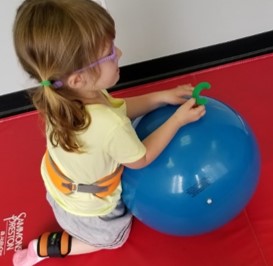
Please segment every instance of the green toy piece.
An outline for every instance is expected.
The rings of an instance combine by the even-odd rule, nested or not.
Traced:
[[[204,89],[210,89],[211,86],[210,83],[206,82],[202,82],[198,84],[197,84],[194,89],[192,95],[192,97],[196,99],[196,104],[199,105],[205,105],[208,101],[208,100],[204,98],[200,98],[199,93],[200,95],[200,92]]]

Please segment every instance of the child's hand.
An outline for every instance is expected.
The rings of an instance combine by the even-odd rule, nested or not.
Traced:
[[[187,101],[187,97],[191,97],[193,92],[194,87],[193,87],[189,84],[184,84],[186,85],[181,85],[176,87],[176,88],[171,89],[162,91],[162,99],[165,104],[167,104],[176,105],[185,103]]]
[[[203,116],[204,116],[206,112],[205,107],[204,105],[196,106],[196,101],[194,98],[190,98],[192,99],[187,100],[184,104],[179,107],[174,114],[173,117],[176,121],[177,122],[179,127],[198,120]]]

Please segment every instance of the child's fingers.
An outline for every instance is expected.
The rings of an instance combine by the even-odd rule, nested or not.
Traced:
[[[189,108],[189,109],[193,107],[196,103],[196,99],[195,98],[191,98],[185,102],[184,105],[184,106]]]
[[[177,87],[180,88],[184,90],[193,91],[194,87],[190,84],[183,84],[185,85],[181,85]]]

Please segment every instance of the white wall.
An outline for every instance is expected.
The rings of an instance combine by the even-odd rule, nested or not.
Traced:
[[[127,65],[172,54],[183,52],[252,35],[259,33],[268,31],[273,29],[273,0],[105,0],[108,9],[116,21],[117,35],[116,44],[123,50],[123,56],[121,60],[121,65]],[[11,29],[16,8],[21,2],[21,0],[0,1],[0,23],[1,41],[0,58],[2,62],[0,66],[1,80],[0,95],[25,89],[35,84],[35,83],[27,79],[17,62],[13,49]]]
[[[122,64],[129,64],[166,55],[177,53],[228,41],[255,34],[271,30],[273,29],[273,0],[130,0],[106,0],[107,5],[117,24],[118,34],[117,42],[123,50],[124,54]]]

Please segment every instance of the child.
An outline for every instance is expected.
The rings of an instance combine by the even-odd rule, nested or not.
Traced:
[[[43,234],[37,239],[31,241],[26,249],[16,252],[13,260],[14,266],[26,266],[33,265],[46,258],[88,253],[104,249],[113,249],[122,246],[126,240],[130,231],[132,216],[122,203],[120,179],[123,167],[138,169],[147,166],[163,151],[180,127],[201,118],[206,113],[203,106],[195,107],[195,99],[185,99],[192,94],[193,89],[189,84],[172,89],[124,99],[115,99],[105,90],[115,85],[119,78],[118,62],[122,51],[114,45],[115,33],[114,21],[105,9],[91,0],[25,0],[18,9],[14,25],[14,42],[17,55],[25,71],[42,85],[33,94],[33,103],[46,122],[47,149],[41,164],[41,172],[47,192],[47,198],[58,222],[64,231]],[[134,131],[130,120],[145,114],[165,104],[182,104],[175,113],[160,127],[141,142]]]

